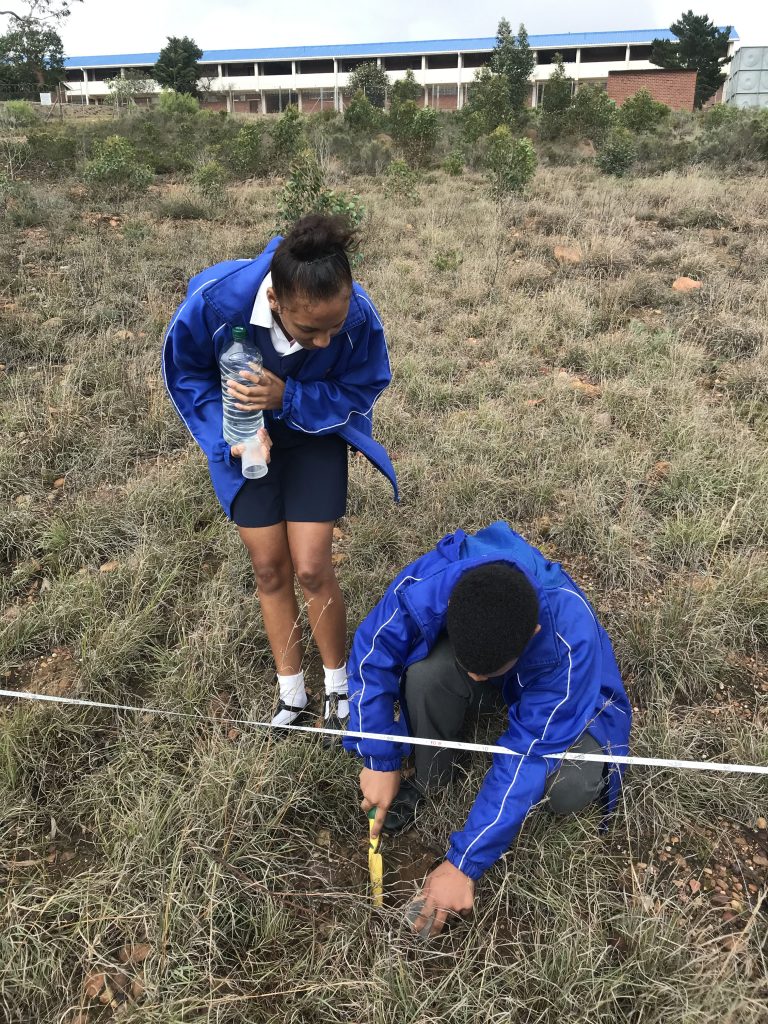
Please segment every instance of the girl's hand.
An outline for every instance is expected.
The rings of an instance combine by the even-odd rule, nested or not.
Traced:
[[[227,387],[230,395],[237,400],[235,406],[238,410],[251,411],[278,410],[282,408],[285,382],[265,368],[260,373],[241,371],[240,376],[251,384],[229,381]]]
[[[271,438],[265,428],[261,428],[258,433],[258,437],[262,445],[262,450],[266,464],[270,462],[270,451],[272,444]],[[231,454],[233,458],[240,458],[245,450],[245,443],[241,443],[231,446]]]

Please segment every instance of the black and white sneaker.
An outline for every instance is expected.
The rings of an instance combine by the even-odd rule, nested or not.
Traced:
[[[339,701],[348,701],[348,693],[337,694],[326,694],[324,699],[323,728],[346,731],[349,723],[349,714],[342,718],[339,714]],[[323,748],[329,749],[341,743],[341,737],[337,736],[324,734],[322,738]]]

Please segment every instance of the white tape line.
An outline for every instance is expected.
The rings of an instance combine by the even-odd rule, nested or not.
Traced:
[[[314,735],[330,735],[461,750],[520,757],[529,756],[498,745],[472,743],[379,733],[338,730],[312,726],[282,725],[237,718],[200,716],[190,713],[158,708],[117,704],[19,691],[0,689],[0,697],[168,716],[179,717],[212,724],[225,723],[268,729],[277,729],[310,733]],[[640,765],[653,767],[768,775],[768,766],[761,766],[715,762],[567,752],[550,754],[537,754],[532,756],[555,760],[585,761],[623,765]]]

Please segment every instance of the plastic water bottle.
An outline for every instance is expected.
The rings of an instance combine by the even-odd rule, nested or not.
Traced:
[[[231,445],[245,444],[241,459],[242,473],[245,478],[254,479],[264,476],[269,471],[263,455],[262,445],[258,438],[258,431],[265,425],[262,411],[247,411],[236,408],[236,402],[241,400],[231,397],[227,387],[229,381],[247,385],[250,381],[240,376],[240,370],[247,370],[257,374],[261,372],[263,364],[261,352],[250,340],[245,327],[233,327],[231,344],[222,352],[219,362],[221,374],[223,411],[223,434],[225,441]]]

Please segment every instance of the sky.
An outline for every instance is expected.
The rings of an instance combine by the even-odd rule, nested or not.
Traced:
[[[218,49],[493,36],[500,17],[507,17],[515,28],[522,20],[530,34],[667,27],[685,10],[708,14],[718,25],[733,24],[740,36],[742,45],[768,45],[768,3],[763,0],[710,0],[702,4],[691,0],[635,0],[630,5],[601,0],[585,0],[575,5],[572,0],[520,0],[515,6],[496,0],[391,0],[384,3],[343,0],[290,0],[290,4],[273,4],[252,0],[86,0],[74,5],[72,14],[59,30],[68,56],[158,51],[169,35],[189,35],[204,49]]]

